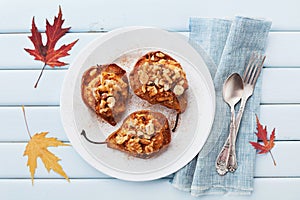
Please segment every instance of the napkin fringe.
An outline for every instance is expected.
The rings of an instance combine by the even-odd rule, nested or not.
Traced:
[[[212,192],[207,190],[202,190],[202,191],[200,190],[195,193],[192,190],[191,195],[195,197],[196,197],[212,195],[216,195],[237,196],[247,196],[251,195],[253,191],[239,189],[239,191],[233,191],[229,192],[225,190],[228,189],[232,189],[230,188],[224,188],[225,191],[224,192],[220,191],[216,191]],[[223,189],[221,188],[215,188],[218,189]]]
[[[221,185],[217,185],[208,187],[198,186],[187,187],[186,185],[183,185],[171,183],[173,187],[181,191],[186,192],[191,192],[191,195],[196,197],[210,195],[240,195],[247,196],[252,194],[253,193],[253,189],[237,187],[226,187]],[[213,191],[215,190],[221,190],[219,191]]]

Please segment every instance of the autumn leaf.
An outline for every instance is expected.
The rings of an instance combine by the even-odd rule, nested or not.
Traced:
[[[32,182],[33,184],[35,171],[37,167],[37,158],[40,158],[44,164],[44,165],[49,173],[51,169],[62,176],[69,181],[69,179],[65,172],[64,173],[62,166],[57,162],[61,160],[47,149],[47,148],[51,146],[51,147],[64,146],[68,146],[68,144],[65,144],[55,138],[48,138],[44,137],[49,133],[47,132],[43,132],[39,133],[36,133],[30,140],[26,146],[23,157],[24,156],[28,156],[28,160],[27,165],[29,168],[31,175]]]
[[[257,129],[257,133],[255,133],[258,139],[262,140],[263,144],[261,144],[257,142],[250,142],[250,143],[254,148],[258,150],[258,154],[264,154],[269,152],[272,158],[274,164],[276,167],[276,163],[272,154],[271,150],[275,145],[274,141],[275,139],[275,127],[273,130],[270,136],[270,138],[268,141],[267,136],[267,129],[266,125],[265,127],[262,126],[257,116],[256,117]]]
[[[62,167],[62,166],[57,162],[61,160],[55,155],[47,149],[48,147],[69,146],[69,145],[64,143],[60,141],[55,138],[46,138],[47,132],[36,133],[35,135],[31,137],[31,135],[29,131],[26,118],[24,106],[22,108],[26,126],[30,140],[26,146],[23,156],[27,156],[28,158],[27,165],[29,169],[31,175],[32,185],[34,182],[34,177],[35,171],[37,167],[37,159],[40,158],[49,173],[51,169],[63,177],[68,181],[69,181],[69,179]]]
[[[28,37],[32,42],[34,46],[34,49],[23,48],[24,50],[34,57],[36,61],[37,59],[45,63],[42,69],[38,79],[34,87],[36,88],[39,81],[46,66],[55,67],[59,67],[67,65],[67,63],[58,60],[61,58],[69,55],[68,51],[70,51],[75,44],[78,40],[78,39],[67,45],[63,45],[59,48],[55,50],[55,46],[59,39],[63,37],[70,29],[71,27],[66,28],[62,28],[62,24],[64,23],[64,19],[62,19],[62,14],[61,7],[59,7],[59,12],[57,17],[53,17],[55,18],[52,26],[46,18],[46,32],[45,30],[47,40],[46,45],[43,44],[42,39],[42,35],[38,30],[35,23],[35,19],[33,16],[32,23],[31,36]]]

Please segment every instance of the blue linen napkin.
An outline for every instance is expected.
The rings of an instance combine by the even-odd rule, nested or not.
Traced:
[[[173,186],[181,190],[190,192],[194,196],[231,193],[245,195],[250,194],[253,190],[253,179],[255,168],[255,162],[256,150],[248,143],[257,139],[254,133],[256,128],[255,118],[255,114],[259,114],[259,108],[261,92],[261,78],[258,79],[253,96],[248,100],[242,120],[236,145],[238,165],[238,169],[233,173],[228,172],[225,176],[219,176],[216,171],[215,166],[216,158],[229,134],[230,110],[227,104],[223,101],[222,92],[223,84],[226,78],[231,74],[237,72],[242,76],[246,65],[253,51],[260,53],[264,52],[269,31],[271,26],[271,22],[265,20],[237,16],[234,20],[190,18],[190,43],[196,48],[206,61],[214,82],[216,94],[216,113],[211,132],[204,146],[197,156],[187,165],[175,173],[171,182]]]

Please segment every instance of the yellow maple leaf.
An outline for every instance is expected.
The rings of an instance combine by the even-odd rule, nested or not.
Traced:
[[[44,165],[49,173],[51,169],[62,176],[68,181],[69,181],[69,179],[65,172],[64,173],[62,166],[57,162],[61,160],[47,149],[48,147],[69,146],[69,145],[64,143],[60,141],[55,138],[48,138],[44,137],[49,133],[47,132],[40,132],[42,133],[37,133],[33,136],[32,136],[30,140],[26,146],[23,156],[28,156],[27,167],[28,165],[31,175],[32,183],[33,185],[35,171],[37,167],[37,158],[40,158],[44,164]]]

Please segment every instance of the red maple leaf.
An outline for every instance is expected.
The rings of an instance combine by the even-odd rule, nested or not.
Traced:
[[[68,64],[58,60],[58,59],[69,55],[68,51],[74,46],[78,39],[67,45],[62,45],[59,49],[54,49],[56,44],[60,38],[64,36],[68,32],[71,27],[65,28],[61,28],[64,21],[62,18],[62,14],[61,7],[59,7],[59,11],[58,16],[54,18],[53,26],[52,26],[46,18],[46,32],[45,30],[47,40],[46,45],[43,44],[42,39],[42,35],[38,30],[35,23],[34,16],[32,22],[32,27],[31,31],[32,35],[28,37],[32,42],[35,48],[36,49],[30,49],[24,48],[30,55],[34,56],[35,60],[39,60],[45,63],[37,81],[34,87],[36,88],[43,71],[47,65],[51,67],[60,67]]]
[[[268,141],[267,136],[267,129],[266,125],[264,128],[260,123],[260,122],[257,116],[256,117],[257,129],[257,133],[255,133],[258,138],[259,139],[263,141],[263,145],[257,142],[250,142],[250,143],[255,149],[259,150],[258,154],[262,154],[270,152],[271,156],[273,160],[274,165],[276,166],[276,163],[272,154],[271,150],[275,145],[274,141],[275,139],[275,127],[273,130],[270,136],[270,138]]]

